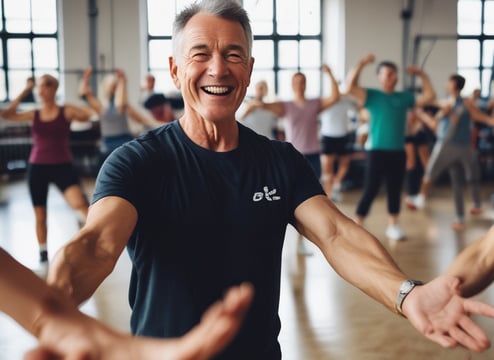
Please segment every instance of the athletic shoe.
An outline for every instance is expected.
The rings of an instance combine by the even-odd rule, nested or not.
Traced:
[[[331,199],[333,202],[337,202],[341,201],[341,184],[337,183],[339,184],[334,184],[333,189],[332,187]]]
[[[417,208],[414,201],[414,196],[407,196],[405,199],[405,203],[407,207],[411,210],[417,210]]]
[[[459,221],[454,221],[451,226],[453,230],[458,231],[463,231],[465,229],[465,225],[464,223]]]
[[[422,194],[418,194],[413,198],[413,202],[416,208],[419,209],[423,209],[425,206],[425,196]]]
[[[342,197],[341,193],[342,192],[338,191],[333,190],[331,196],[331,200],[334,202],[340,202]]]
[[[476,216],[474,215],[479,215],[483,213],[483,209],[481,208],[473,208],[470,210],[470,214]]]
[[[391,240],[403,240],[405,239],[405,235],[401,228],[400,228],[398,224],[387,225],[385,236]]]

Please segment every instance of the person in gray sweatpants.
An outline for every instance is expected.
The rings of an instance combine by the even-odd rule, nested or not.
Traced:
[[[464,230],[465,217],[463,193],[463,179],[465,178],[470,187],[474,205],[470,212],[473,216],[482,213],[479,179],[481,174],[476,154],[472,147],[471,131],[472,121],[485,121],[471,116],[473,103],[465,101],[460,95],[465,83],[465,78],[456,74],[449,77],[447,89],[450,96],[446,105],[433,117],[423,111],[419,113],[419,117],[430,127],[436,131],[437,139],[423,178],[420,193],[414,199],[415,206],[420,209],[425,206],[425,199],[431,183],[439,177],[445,170],[449,171],[453,192],[457,219],[452,225],[453,230]]]

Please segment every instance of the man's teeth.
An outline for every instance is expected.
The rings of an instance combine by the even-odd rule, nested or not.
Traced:
[[[215,94],[223,94],[228,92],[228,87],[214,86],[208,86],[203,89],[207,92]]]

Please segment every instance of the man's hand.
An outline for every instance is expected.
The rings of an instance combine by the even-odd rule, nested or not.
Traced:
[[[367,65],[374,62],[375,60],[375,55],[370,53],[363,57],[361,61],[362,65]]]
[[[424,74],[423,70],[420,67],[416,65],[411,65],[406,67],[406,72],[411,75],[423,76]]]
[[[253,297],[253,287],[249,284],[242,284],[230,289],[224,298],[211,306],[205,313],[200,323],[181,338],[171,339],[163,339],[136,337],[116,332],[92,318],[79,312],[74,304],[69,300],[57,303],[49,313],[39,319],[36,325],[37,331],[35,335],[39,340],[39,347],[26,354],[24,360],[133,360],[137,359],[146,360],[172,359],[177,360],[204,360],[209,359],[223,350],[235,336],[240,328]]]
[[[477,301],[460,297],[459,292],[460,282],[458,278],[448,275],[443,275],[426,284],[415,288],[406,298],[403,305],[403,311],[415,328],[426,337],[446,348],[452,348],[460,345],[476,352],[481,352],[490,347],[490,342],[483,330],[471,320],[470,315],[475,314],[494,318],[494,307]]]

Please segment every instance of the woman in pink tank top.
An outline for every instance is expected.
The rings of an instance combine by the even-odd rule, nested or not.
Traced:
[[[38,95],[41,102],[41,108],[32,110],[17,112],[18,107],[22,99],[34,89],[34,79],[28,79],[26,87],[9,105],[1,114],[3,118],[11,120],[30,122],[32,127],[33,144],[28,165],[28,183],[35,216],[37,241],[39,245],[40,263],[39,276],[46,277],[48,268],[47,237],[47,200],[49,184],[54,183],[63,194],[69,205],[80,215],[79,219],[85,220],[88,209],[88,203],[80,185],[78,175],[72,164],[72,158],[69,141],[70,137],[70,122],[74,120],[81,121],[88,121],[95,113],[88,108],[67,104],[63,106],[58,105],[55,98],[59,83],[57,79],[50,75],[42,75],[38,82]]]

